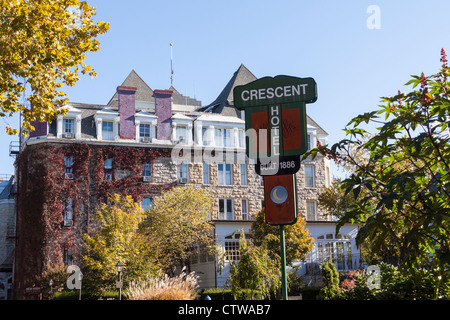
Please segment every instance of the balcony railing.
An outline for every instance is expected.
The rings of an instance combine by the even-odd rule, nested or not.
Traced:
[[[20,151],[20,141],[11,141],[9,147],[9,155],[12,157],[16,157],[17,155]]]

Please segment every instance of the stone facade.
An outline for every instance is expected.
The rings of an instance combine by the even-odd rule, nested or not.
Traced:
[[[254,168],[254,164],[247,162],[235,163],[231,162],[231,185],[219,184],[219,178],[218,161],[206,163],[197,159],[190,159],[193,161],[188,161],[188,178],[187,183],[195,185],[209,191],[214,199],[214,211],[212,215],[212,220],[222,220],[219,216],[219,199],[229,199],[233,200],[233,220],[253,220],[255,215],[262,209],[264,198],[264,189],[261,176],[257,175]],[[321,156],[317,156],[314,160],[308,159],[302,162],[300,169],[296,175],[299,215],[303,220],[320,221],[325,221],[329,220],[327,213],[319,206],[317,201],[319,192],[322,188],[329,186],[329,161]],[[177,170],[179,170],[179,166],[169,158],[161,158],[153,162],[153,171],[154,173],[152,181],[157,184],[162,183],[168,183],[177,180]],[[312,184],[311,188],[306,186],[305,167],[312,167]],[[243,219],[242,200],[248,200],[248,213],[247,219]],[[307,202],[314,203],[315,214],[307,214]],[[241,175],[241,163],[245,165],[245,169],[246,177]],[[244,153],[242,151],[234,153],[240,155],[240,157],[233,157],[233,159],[239,158],[244,159]],[[204,178],[204,166],[209,165],[209,169]],[[244,184],[241,183],[241,179],[245,179]]]
[[[220,114],[220,110],[228,112],[233,108],[229,94],[235,84],[228,84],[214,105],[198,109],[197,100],[182,96],[172,87],[168,90],[152,90],[134,73],[117,90],[109,104],[105,106],[72,103],[68,106],[69,112],[58,117],[57,121],[39,126],[39,133],[31,135],[21,150],[16,162],[17,171],[20,176],[18,210],[18,228],[21,232],[16,249],[16,270],[14,287],[19,294],[32,284],[30,279],[43,271],[48,264],[57,262],[76,263],[76,253],[80,251],[83,233],[94,231],[93,212],[113,193],[130,195],[137,201],[149,200],[176,185],[192,184],[210,192],[215,202],[211,218],[215,223],[216,238],[224,247],[234,230],[245,228],[246,233],[255,216],[264,206],[264,193],[262,179],[245,157],[245,121],[235,112],[233,116]],[[307,221],[326,221],[326,215],[317,204],[318,192],[330,182],[328,160],[318,156],[314,159],[305,160],[296,176],[297,180],[299,216]],[[327,133],[308,116],[308,140],[311,148],[319,141],[323,144],[327,144]],[[233,81],[239,83],[253,78],[242,65]],[[209,273],[207,283],[220,283],[215,274],[215,262],[209,261]],[[184,105],[182,114],[175,112],[173,101],[192,101],[191,105]],[[112,123],[113,127],[103,135],[103,120]],[[223,104],[219,103],[222,98],[227,101]]]
[[[13,272],[13,255],[16,236],[16,231],[14,191],[14,177],[12,177],[6,185],[2,183],[0,191],[0,300],[4,300],[9,298]]]

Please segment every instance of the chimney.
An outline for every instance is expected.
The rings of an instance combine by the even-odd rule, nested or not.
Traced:
[[[49,123],[47,122],[32,121],[30,124],[36,129],[30,133],[29,136],[32,137],[47,136],[49,133]]]
[[[121,139],[136,139],[135,116],[135,110],[136,112],[135,103],[135,95],[137,88],[135,87],[117,86],[118,100],[118,111],[120,115],[119,129],[119,135]]]
[[[155,113],[157,117],[157,139],[162,140],[171,140],[172,136],[172,125],[171,121],[172,113],[172,103],[171,99],[173,91],[169,90],[154,90],[155,106]]]

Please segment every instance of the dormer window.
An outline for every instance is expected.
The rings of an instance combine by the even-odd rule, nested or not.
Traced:
[[[67,138],[68,137],[74,138],[75,132],[75,119],[69,118],[65,118],[67,119],[63,119],[63,137]]]
[[[113,128],[113,124],[115,124],[111,121],[102,121],[102,139],[104,140],[113,141],[114,139]]]
[[[142,123],[144,124],[140,124],[139,130],[139,134],[141,138],[151,138],[151,125],[148,123]]]
[[[97,139],[99,140],[114,141],[119,139],[118,131],[119,123],[120,120],[119,113],[115,111],[108,108],[104,108],[96,113],[94,117],[96,124]]]
[[[145,143],[151,143],[152,139],[156,139],[156,132],[157,118],[155,115],[142,111],[135,114],[136,136],[136,142]]]
[[[64,139],[81,139],[81,110],[75,108],[69,105],[64,107],[69,111],[64,115],[59,115],[57,118],[57,137]]]
[[[176,129],[176,135],[175,140],[179,142],[180,143],[187,143],[187,127],[185,126],[177,126]]]
[[[171,140],[172,138],[172,143],[177,144],[177,143],[190,145],[193,141],[193,126],[192,119],[186,115],[180,114],[174,114],[172,117],[172,133]]]

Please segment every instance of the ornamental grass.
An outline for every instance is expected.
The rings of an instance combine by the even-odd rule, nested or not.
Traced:
[[[131,282],[127,291],[127,298],[130,300],[193,300],[196,295],[196,290],[198,287],[198,276],[193,272],[186,274],[184,271],[178,276],[171,277],[166,274],[161,275],[157,277],[149,277],[145,279]]]

